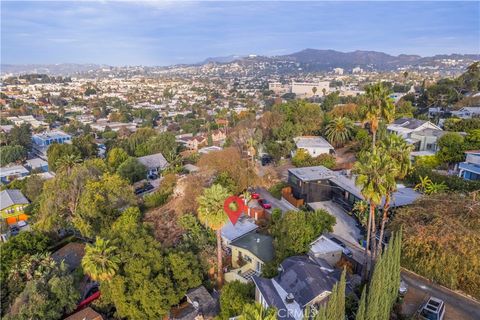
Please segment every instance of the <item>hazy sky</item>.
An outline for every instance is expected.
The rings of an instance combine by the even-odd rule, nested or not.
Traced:
[[[261,2],[232,1],[228,2],[180,2],[157,1],[153,2],[107,1],[90,2],[82,1],[1,1],[1,62],[14,64],[33,63],[100,63],[112,65],[161,65],[198,62],[210,57],[238,54],[283,55],[307,48],[333,49],[341,51],[366,50],[375,50],[397,55],[401,53],[427,55],[442,53],[480,53],[480,15],[479,2]]]

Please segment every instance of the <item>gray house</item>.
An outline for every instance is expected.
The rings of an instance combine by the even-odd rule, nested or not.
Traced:
[[[163,153],[156,153],[158,154],[154,154],[137,158],[139,162],[143,164],[147,169],[147,176],[155,174],[160,176],[161,171],[162,171],[167,168],[169,164],[165,158],[162,154]]]

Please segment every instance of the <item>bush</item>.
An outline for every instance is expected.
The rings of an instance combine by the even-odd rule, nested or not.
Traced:
[[[163,177],[158,190],[153,193],[149,194],[144,197],[144,203],[145,207],[149,208],[153,208],[161,206],[166,203],[173,192],[176,182],[176,176],[173,174],[168,174]]]
[[[281,197],[281,193],[282,189],[288,185],[288,184],[284,182],[280,182],[276,184],[268,189],[268,190],[275,198],[280,199]]]
[[[292,159],[292,164],[298,167],[322,166],[331,169],[336,165],[336,161],[334,156],[329,154],[322,154],[316,157],[311,157],[309,153],[303,149],[298,149],[295,155]]]
[[[222,289],[220,297],[220,310],[221,308],[220,317],[222,319],[228,319],[239,315],[242,313],[244,305],[250,303],[254,302],[254,287],[253,283],[244,284],[238,281],[234,281],[226,284]]]
[[[419,166],[414,168],[411,173],[407,176],[406,180],[409,184],[414,185],[420,183],[420,177],[424,177],[428,176],[433,183],[437,183],[439,184],[444,183],[450,191],[466,192],[470,192],[480,190],[480,181],[465,180],[457,176],[445,175],[440,174],[427,167]]]

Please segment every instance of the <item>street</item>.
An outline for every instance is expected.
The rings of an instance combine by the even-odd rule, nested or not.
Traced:
[[[480,303],[465,297],[441,286],[437,285],[426,279],[418,276],[412,273],[404,269],[402,271],[402,278],[408,285],[408,291],[404,299],[404,301],[401,312],[408,316],[413,315],[430,296],[438,298],[445,302],[445,320],[476,320],[480,319]]]

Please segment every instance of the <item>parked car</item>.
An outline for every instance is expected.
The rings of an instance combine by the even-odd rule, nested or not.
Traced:
[[[331,240],[342,247],[343,248],[343,252],[346,256],[351,257],[353,256],[353,254],[351,250],[340,240],[334,237],[331,237],[330,240]]]
[[[258,199],[260,198],[260,194],[256,192],[250,192],[251,198],[254,199]]]
[[[443,320],[445,313],[445,305],[443,301],[439,299],[434,297],[430,297],[426,304],[423,305],[420,311],[419,315],[421,319],[430,320]]]
[[[258,201],[259,205],[265,209],[271,209],[272,206],[271,205],[266,199],[259,199]]]
[[[13,236],[18,235],[20,231],[20,228],[16,226],[12,226],[10,229],[10,234]]]
[[[401,280],[400,283],[399,291],[399,295],[402,297],[405,296],[408,290],[408,287],[407,283],[403,280]]]
[[[139,195],[151,190],[154,189],[153,185],[149,184],[151,183],[147,183],[142,186],[135,189],[134,193],[136,194],[134,195]]]
[[[273,157],[272,157],[269,155],[263,155],[261,158],[261,162],[262,166],[265,166],[269,164],[273,161]]]

